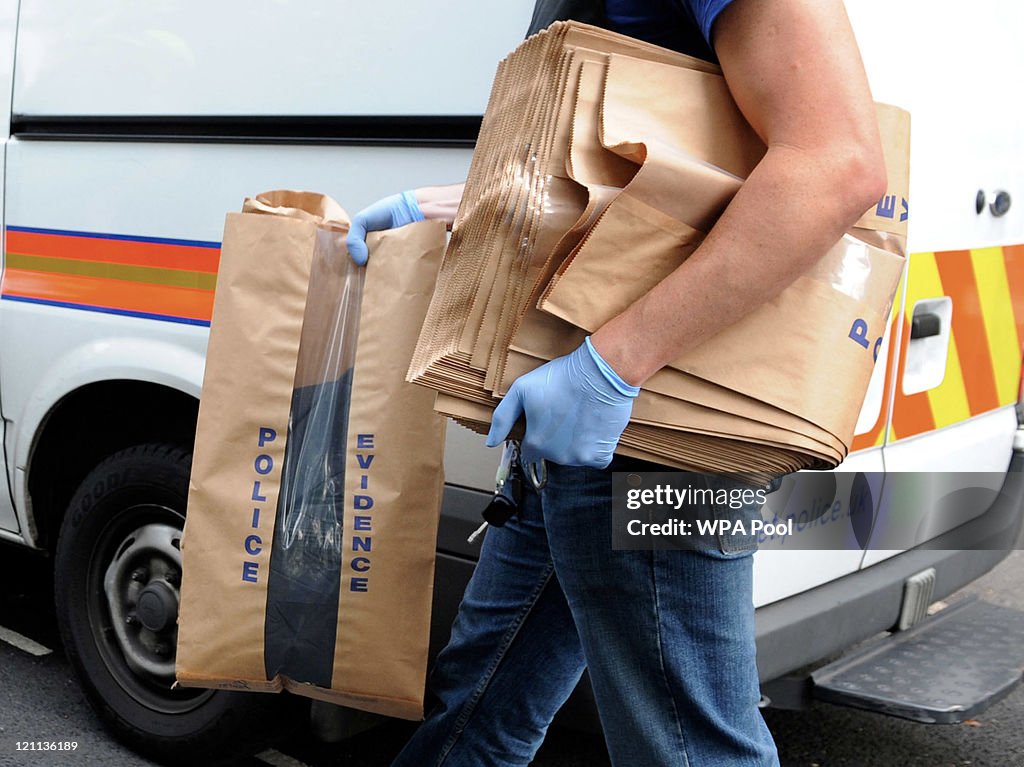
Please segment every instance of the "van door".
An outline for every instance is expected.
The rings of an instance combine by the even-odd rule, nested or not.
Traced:
[[[2,223],[2,212],[5,208],[4,199],[7,142],[10,136],[10,109],[18,4],[18,0],[0,0],[0,138],[3,142],[3,151],[0,155],[0,223]],[[19,533],[19,527],[10,490],[15,484],[13,475],[14,466],[7,463],[6,458],[11,452],[5,448],[3,461],[7,479],[0,491],[0,530]],[[13,430],[9,429],[3,405],[3,390],[0,388],[0,414],[2,418],[4,448],[10,447],[8,441],[13,435]],[[0,249],[0,273],[6,265],[6,246]],[[3,311],[0,305],[0,333],[4,332]],[[0,225],[0,238],[4,229]],[[0,366],[5,361],[0,358]]]
[[[1024,211],[1017,201],[1024,192],[1024,110],[1016,97],[1024,68],[1024,52],[1013,36],[1024,22],[1024,8],[994,0],[980,0],[967,11],[948,2],[942,12],[929,5],[927,23],[917,5],[862,0],[848,4],[876,99],[908,108],[912,117],[910,249],[896,349],[897,367],[884,443],[886,513],[875,527],[865,566],[967,521],[985,508],[951,508],[939,518],[940,498],[969,481],[998,490],[1009,464],[1016,421],[1014,410],[1020,380],[1024,309]]]

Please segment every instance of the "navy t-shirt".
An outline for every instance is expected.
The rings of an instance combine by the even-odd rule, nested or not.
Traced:
[[[712,25],[719,14],[732,0],[605,0],[605,9],[610,28],[629,36],[667,48],[709,60],[716,60],[710,42]]]
[[[666,48],[712,61],[717,60],[710,43],[712,25],[720,13],[733,0],[537,0],[529,32],[533,33],[548,26],[552,21],[573,19],[601,26]]]

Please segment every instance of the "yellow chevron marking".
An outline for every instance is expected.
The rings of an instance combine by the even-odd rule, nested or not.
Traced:
[[[955,334],[951,332],[945,377],[941,385],[927,392],[935,421],[936,429],[970,418],[971,414],[958,353],[957,343]]]
[[[1013,312],[1011,295],[1006,273],[1006,266],[1002,248],[992,247],[971,250],[971,259],[978,290],[984,325],[996,380],[996,386],[1000,405],[1010,404],[1017,400],[1021,368],[1021,348]]]
[[[970,410],[958,355],[955,337],[951,329],[945,374],[941,384],[926,392],[937,428],[970,418]],[[912,316],[916,302],[923,299],[942,297],[948,295],[942,285],[935,258],[934,253],[917,253],[912,256],[907,294],[907,304]],[[959,310],[954,301],[953,312]]]

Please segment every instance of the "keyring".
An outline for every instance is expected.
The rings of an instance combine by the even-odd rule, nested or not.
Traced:
[[[545,459],[539,460],[540,472],[540,476],[538,477],[537,469],[538,463],[534,462],[524,466],[524,468],[534,488],[539,491],[546,485],[547,479],[547,469]]]

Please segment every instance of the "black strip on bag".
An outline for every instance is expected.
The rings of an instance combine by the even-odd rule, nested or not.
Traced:
[[[298,480],[282,487],[270,560],[265,627],[265,665],[268,680],[280,676],[330,689],[332,682],[340,589],[341,549],[343,530],[346,448],[352,377],[350,369],[339,381],[298,388],[293,394],[289,433],[284,462],[286,475],[298,477],[301,463],[311,460],[297,448],[305,444],[330,446],[316,456],[321,483],[312,485]]]

